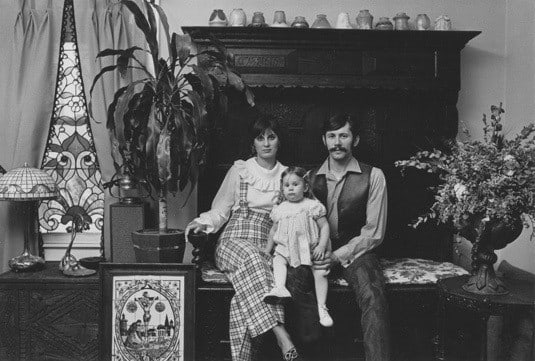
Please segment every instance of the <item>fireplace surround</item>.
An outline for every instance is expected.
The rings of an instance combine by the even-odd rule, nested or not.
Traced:
[[[357,116],[361,124],[361,141],[355,152],[358,159],[383,169],[388,183],[389,207],[387,234],[379,252],[385,257],[418,257],[439,260],[451,260],[451,233],[443,227],[429,226],[415,230],[407,225],[430,205],[432,197],[424,188],[435,180],[431,177],[412,176],[402,177],[394,165],[395,160],[407,158],[417,150],[439,146],[444,140],[456,138],[458,126],[457,100],[460,87],[460,61],[461,51],[468,41],[478,35],[480,31],[384,31],[332,29],[183,27],[184,32],[190,34],[200,49],[207,49],[216,38],[233,54],[235,67],[247,85],[253,89],[257,109],[252,109],[237,97],[231,97],[228,115],[216,126],[211,135],[207,164],[199,183],[198,211],[207,210],[226,172],[234,160],[248,156],[249,145],[245,143],[247,125],[256,110],[274,115],[287,130],[280,156],[282,163],[312,168],[322,162],[327,155],[321,140],[321,126],[323,119],[339,111],[346,111]]]

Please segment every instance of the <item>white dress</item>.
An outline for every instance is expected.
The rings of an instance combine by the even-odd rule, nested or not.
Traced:
[[[291,267],[297,267],[301,265],[312,265],[311,252],[319,241],[319,230],[316,220],[321,217],[326,215],[326,209],[318,200],[314,199],[305,198],[299,202],[293,202],[285,201],[272,209],[271,216],[272,220],[277,223],[275,233],[274,231],[275,252],[286,258]]]

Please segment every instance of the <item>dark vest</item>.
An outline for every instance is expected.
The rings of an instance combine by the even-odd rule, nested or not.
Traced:
[[[370,176],[372,167],[364,163],[359,162],[362,173],[347,173],[338,201],[338,239],[333,241],[332,248],[334,250],[346,244],[352,238],[360,235],[361,229],[366,223],[366,213],[370,182]],[[310,173],[310,182],[312,186],[313,193],[318,200],[327,207],[327,193],[328,195],[326,175],[315,175],[319,168]]]

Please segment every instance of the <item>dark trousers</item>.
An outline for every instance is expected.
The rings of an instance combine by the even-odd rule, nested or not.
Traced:
[[[368,253],[358,258],[347,268],[340,267],[332,270],[333,276],[340,275],[345,279],[354,291],[357,303],[361,312],[361,325],[363,333],[366,361],[390,360],[390,333],[388,313],[388,307],[385,295],[383,274],[377,256],[373,253]],[[317,304],[315,296],[312,276],[309,267],[300,267],[295,269],[289,268],[287,287],[291,291],[294,302],[288,309],[287,319],[292,331],[292,336],[301,342],[321,344],[320,336],[321,332],[317,311]]]

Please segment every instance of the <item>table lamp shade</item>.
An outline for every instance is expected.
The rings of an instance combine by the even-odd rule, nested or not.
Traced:
[[[39,169],[30,167],[25,163],[23,167],[17,168],[9,171],[0,177],[0,200],[19,201],[32,201],[56,198],[59,194],[57,186],[52,178],[45,172]]]
[[[11,201],[18,201],[23,202],[23,210],[26,223],[26,230],[24,238],[24,250],[22,254],[9,260],[8,265],[14,271],[35,271],[44,267],[45,262],[43,258],[30,254],[30,243],[36,243],[36,237],[38,226],[38,221],[37,206],[39,201],[58,197],[59,193],[58,188],[53,179],[45,172],[39,169],[30,167],[25,163],[23,167],[17,168],[9,171],[0,177],[0,200]]]

